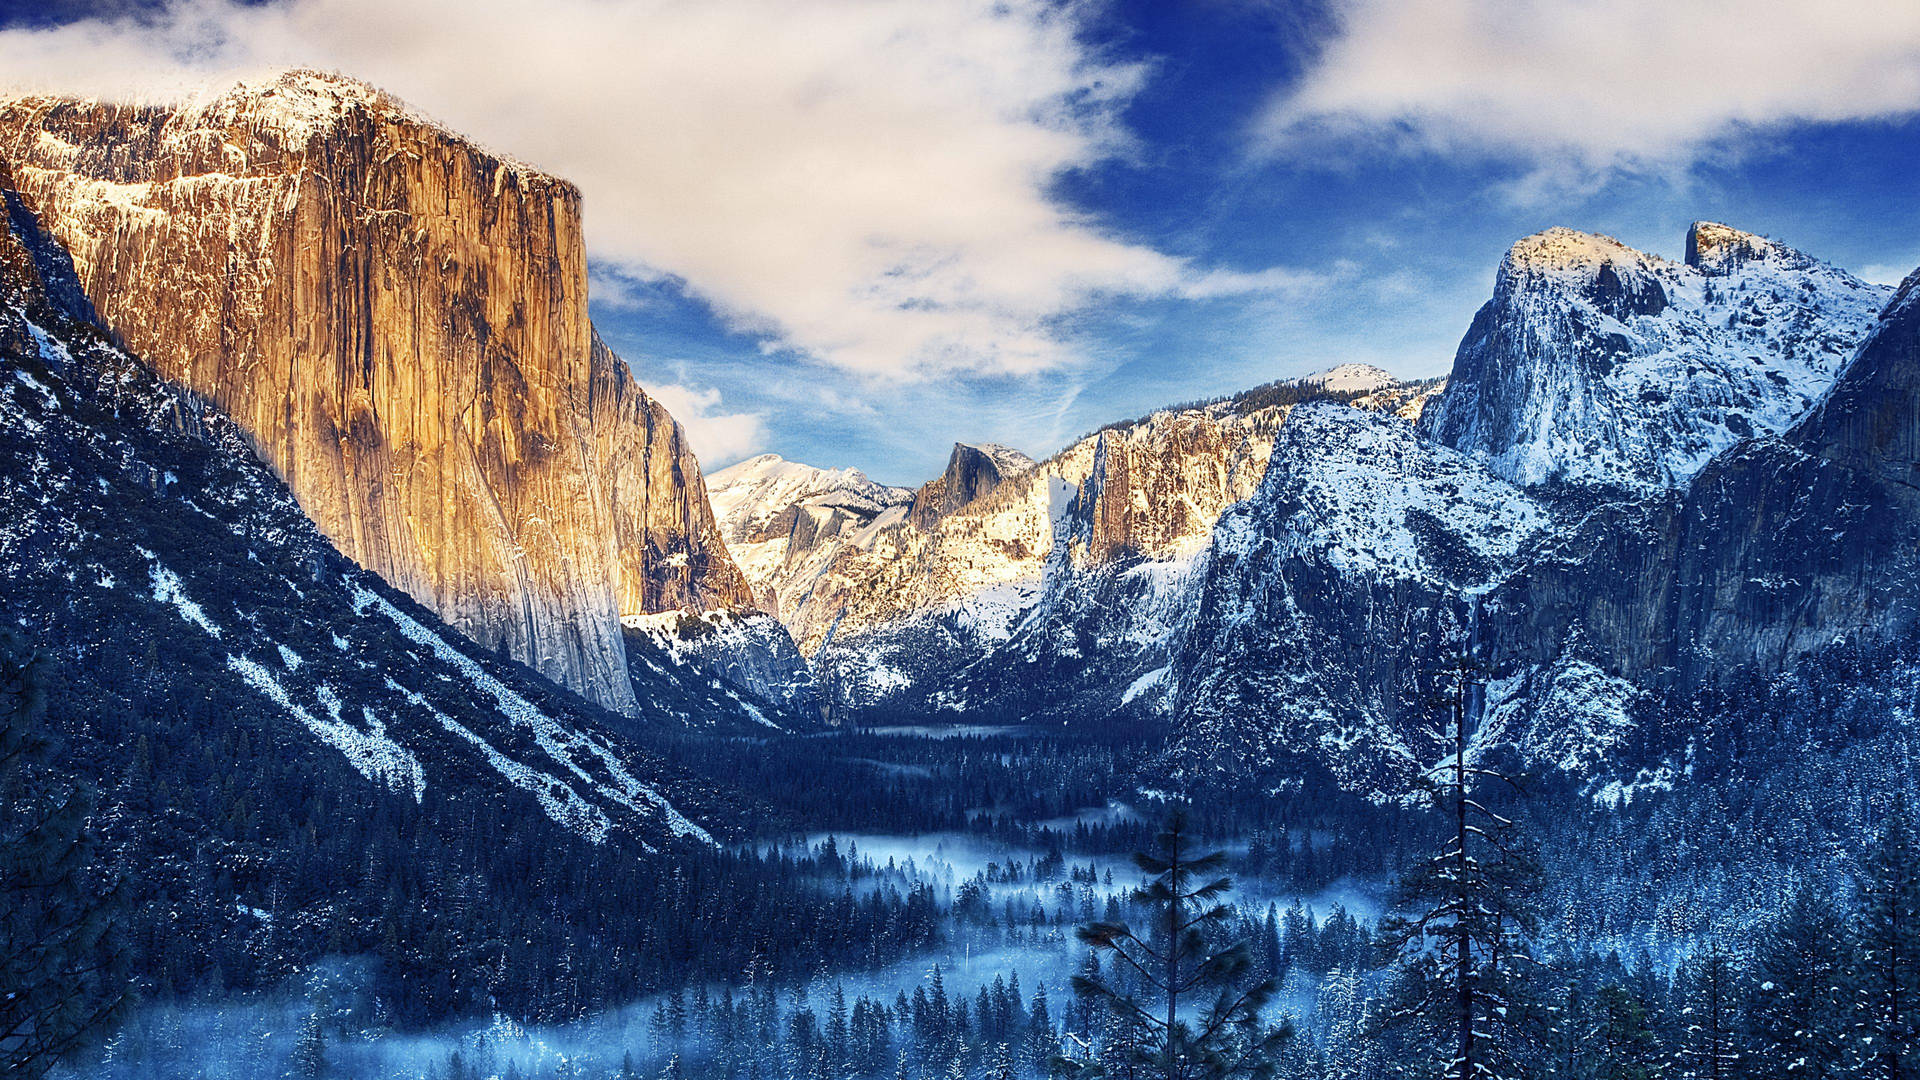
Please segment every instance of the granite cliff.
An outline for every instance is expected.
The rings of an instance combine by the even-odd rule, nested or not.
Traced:
[[[596,701],[626,713],[636,709],[622,639],[621,618],[669,610],[750,607],[752,594],[719,538],[695,460],[677,423],[641,389],[588,323],[580,192],[563,181],[484,151],[359,82],[302,70],[177,107],[128,106],[41,97],[0,101],[0,155],[12,161],[20,195],[72,255],[79,282],[106,326],[164,378],[204,397],[233,418],[331,543],[480,644],[503,651]]]
[[[1700,222],[1689,229],[1684,263],[1628,248],[1612,238],[1557,227],[1516,242],[1499,267],[1492,298],[1478,311],[1459,348],[1447,388],[1419,418],[1423,435],[1486,460],[1496,473],[1517,484],[1612,490],[1639,495],[1682,485],[1714,456],[1743,439],[1780,432],[1803,413],[1860,345],[1888,291],[1778,243],[1719,224]]]

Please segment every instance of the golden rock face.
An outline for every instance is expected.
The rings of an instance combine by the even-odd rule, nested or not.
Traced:
[[[420,601],[458,630],[617,710],[634,706],[619,623],[622,615],[751,606],[751,592],[718,537],[697,463],[675,421],[639,388],[589,325],[580,193],[567,183],[489,154],[411,113],[370,86],[300,71],[182,108],[133,107],[35,97],[0,103],[0,154],[13,161],[16,183],[49,230],[66,245],[100,318],[165,377],[207,397],[240,422],[319,527],[347,555]]]

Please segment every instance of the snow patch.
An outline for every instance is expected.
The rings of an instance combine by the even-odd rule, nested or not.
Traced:
[[[321,720],[295,701],[271,671],[250,659],[229,655],[227,666],[269,699],[296,718],[323,741],[340,751],[352,766],[368,780],[396,790],[410,790],[417,803],[423,797],[425,785],[424,771],[417,758],[387,735],[384,724],[369,711],[362,710],[368,729],[360,731],[341,717],[342,702],[331,688],[323,684],[316,695],[330,716]]]
[[[222,631],[207,616],[201,606],[188,597],[177,574],[156,561],[150,565],[151,595],[155,601],[172,604],[184,620],[198,626],[218,641]]]
[[[500,713],[514,726],[527,731],[550,759],[603,796],[640,813],[642,802],[652,808],[675,835],[693,838],[710,845],[716,844],[709,833],[680,814],[657,790],[635,778],[614,752],[589,736],[557,722],[486,671],[478,663],[383,598],[356,583],[348,581],[357,614],[364,616],[370,608],[391,621],[406,638],[429,649],[440,661],[460,673],[474,688],[491,697]],[[595,764],[612,776],[613,784],[602,783],[587,769],[587,764]]]
[[[1120,700],[1122,705],[1129,704],[1143,694],[1161,687],[1166,683],[1171,672],[1170,666],[1163,666],[1146,673],[1134,680],[1122,694]]]

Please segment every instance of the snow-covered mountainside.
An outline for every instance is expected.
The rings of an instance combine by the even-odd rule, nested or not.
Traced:
[[[823,469],[764,454],[723,469],[708,478],[709,498],[728,550],[747,577],[762,608],[779,616],[791,614],[804,600],[808,586],[840,543],[854,542],[889,511],[897,509],[884,524],[901,521],[914,494],[911,489],[887,487],[869,479],[857,469]]]
[[[1181,622],[1191,569],[1222,510],[1255,491],[1266,468],[1275,432],[1295,403],[1328,397],[1411,418],[1440,384],[1438,379],[1408,384],[1368,365],[1345,365],[1317,375],[1273,383],[1225,399],[1167,410],[1096,432],[1041,463],[1002,445],[957,444],[942,475],[913,491],[879,486],[855,471],[821,469],[763,455],[714,474],[711,490],[723,533],[767,610],[776,612],[811,661],[832,722],[967,713],[982,720],[1154,711],[1171,635]]]
[[[1498,452],[1474,440],[1495,426],[1465,427],[1467,453],[1442,445],[1433,432],[1459,434],[1445,416],[1413,430],[1355,410],[1315,404],[1293,410],[1259,493],[1224,513],[1202,570],[1195,616],[1182,630],[1163,687],[1174,732],[1165,765],[1176,778],[1284,776],[1322,769],[1347,790],[1391,801],[1435,760],[1431,688],[1421,683],[1471,629],[1491,678],[1472,754],[1501,753],[1579,778],[1597,798],[1679,771],[1686,737],[1673,705],[1746,678],[1770,678],[1835,650],[1857,658],[1900,644],[1920,623],[1920,509],[1911,479],[1920,461],[1920,284],[1911,278],[1876,319],[1859,315],[1881,291],[1758,238],[1702,224],[1689,245],[1690,268],[1660,263],[1599,239],[1557,232],[1522,244],[1503,273],[1503,290],[1547,244],[1561,280],[1530,286],[1534,300],[1493,316],[1513,350],[1499,353],[1512,386],[1567,388],[1566,373],[1613,373],[1584,383],[1583,400],[1620,406],[1620,387],[1680,373],[1674,397],[1648,397],[1616,427],[1577,428],[1538,411],[1546,436]],[[1738,399],[1777,433],[1738,438],[1726,408],[1732,340],[1772,343],[1744,359],[1776,393]],[[1488,372],[1484,311],[1451,384]],[[1591,484],[1622,498],[1564,501],[1552,480]],[[1668,339],[1670,351],[1621,353],[1624,315],[1642,343]],[[1723,302],[1736,329],[1712,333],[1698,307]],[[1562,332],[1596,319],[1602,306],[1617,325],[1604,336]],[[1523,409],[1540,398],[1481,394],[1479,407]],[[1806,279],[1788,293],[1782,274]]]
[[[1681,494],[1590,514],[1494,595],[1500,608],[1525,615],[1488,627],[1501,653],[1518,661],[1549,663],[1570,639],[1579,639],[1611,669],[1643,683],[1672,685],[1685,690],[1711,686],[1741,672],[1771,673],[1791,668],[1828,648],[1869,651],[1908,639],[1920,622],[1920,500],[1913,482],[1920,469],[1920,279],[1910,276],[1834,385],[1799,422],[1777,436],[1747,441],[1711,462]]]
[[[637,696],[648,692],[650,680],[641,678],[643,670],[657,677],[704,681],[712,692],[727,699],[754,721],[774,730],[803,731],[819,726],[821,705],[812,671],[783,624],[764,612],[724,611],[680,611],[629,617],[625,622],[626,640]]]
[[[1421,699],[1422,656],[1469,617],[1471,601],[1501,580],[1550,520],[1545,508],[1471,457],[1422,438],[1401,419],[1330,402],[1296,407],[1282,427],[1259,491],[1223,514],[1196,580],[1195,611],[1183,629],[1162,690],[1175,730],[1170,759],[1176,772],[1191,779],[1216,770],[1238,774],[1306,764],[1328,769],[1349,789],[1377,796],[1395,796],[1438,752]]]
[[[343,553],[438,614],[449,625],[613,709],[638,714],[623,650],[622,617],[662,611],[746,608],[754,600],[716,532],[694,454],[675,420],[640,388],[589,324],[581,195],[570,183],[485,151],[356,79],[297,70],[167,108],[42,97],[0,99],[0,155],[14,161],[20,192],[77,263],[78,279],[106,326],[165,378],[209,400],[237,422],[320,529]]]
[[[1045,679],[1018,688],[1004,678],[1007,656],[1042,665],[1063,646],[1076,653],[1078,639],[1158,637],[1143,625],[1122,631],[1117,625],[1155,618],[1150,605],[1110,592],[1108,577],[1136,571],[1127,581],[1142,585],[1166,576],[1138,570],[1144,564],[1180,564],[1192,556],[1218,512],[1256,485],[1279,414],[1271,408],[1244,412],[1217,406],[1156,415],[1090,436],[1050,459],[1000,481],[986,493],[923,526],[911,517],[841,551],[814,583],[795,632],[811,649],[824,687],[839,709],[907,716],[925,710],[1000,710],[1009,717],[1030,709],[992,701],[1003,690],[1045,692]],[[1103,630],[1077,620],[1057,626],[1048,615],[1084,603],[1087,589],[1106,598],[1086,608],[1087,617],[1116,624]],[[922,488],[917,505],[971,467],[966,448],[957,448],[946,477]],[[986,693],[968,689],[978,679],[992,686]]]
[[[1222,510],[1253,493],[1264,476],[1276,433],[1296,403],[1330,396],[1396,411],[1436,385],[1384,382],[1369,372],[1349,369],[1341,376],[1352,388],[1328,391],[1310,379],[1282,381],[1215,402],[1169,410],[1101,430],[923,526],[912,519],[889,525],[880,518],[814,576],[805,600],[791,616],[796,636],[812,654],[824,692],[841,714],[906,718],[957,713],[1007,720],[1157,716],[1172,637],[1188,616],[1194,561],[1206,548]],[[957,448],[946,481],[966,466],[964,448]]]
[[[52,659],[63,681],[61,699],[95,701],[100,712],[71,733],[76,754],[116,754],[184,718],[193,723],[216,776],[235,745],[274,749],[276,767],[367,800],[382,792],[443,818],[470,799],[505,803],[575,839],[645,851],[687,841],[712,842],[690,809],[710,796],[662,778],[664,767],[617,732],[614,717],[450,630],[402,594],[341,557],[306,518],[284,484],[254,457],[247,434],[202,398],[160,380],[95,325],[64,254],[9,189],[7,229],[0,233],[0,577],[0,615]],[[649,678],[643,720],[756,726],[736,701],[670,673]]]
[[[1499,267],[1493,298],[1478,312],[1459,349],[1447,389],[1420,416],[1421,431],[1436,440],[1487,460],[1496,473],[1525,487],[1559,483],[1647,493],[1682,484],[1717,454],[1742,439],[1783,431],[1822,394],[1865,336],[1889,292],[1770,240],[1704,221],[1689,230],[1684,264],[1634,250],[1608,237],[1557,227],[1517,242]]]

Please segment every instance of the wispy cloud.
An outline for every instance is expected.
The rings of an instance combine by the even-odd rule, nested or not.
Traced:
[[[1258,124],[1263,145],[1272,152],[1333,151],[1362,144],[1375,150],[1512,155],[1531,163],[1537,173],[1528,190],[1577,185],[1597,171],[1673,169],[1787,123],[1851,121],[1911,115],[1920,110],[1920,6],[1909,0],[1612,0],[1605,4],[1584,0],[1348,0],[1341,11],[1341,30],[1304,78],[1275,98]]]
[[[722,409],[720,390],[692,387],[678,383],[649,383],[646,390],[665,406],[682,427],[697,458],[711,469],[744,458],[766,446],[766,428],[764,414],[742,412],[727,413]]]
[[[184,0],[147,15],[0,33],[0,71],[9,82],[67,91],[160,97],[214,77],[297,64],[332,68],[370,80],[465,133],[577,182],[586,194],[588,240],[596,256],[639,281],[671,275],[729,324],[824,364],[887,376],[1040,372],[1072,361],[1073,349],[1058,330],[1061,317],[1107,294],[1171,296],[1286,287],[1284,275],[1222,276],[1108,232],[1057,204],[1047,193],[1056,177],[1126,150],[1116,112],[1138,89],[1144,69],[1094,56],[1078,37],[1075,5],[1042,0],[549,0],[532,8],[515,0],[293,0],[261,5],[221,0]],[[604,278],[615,302],[638,296],[617,277]]]

